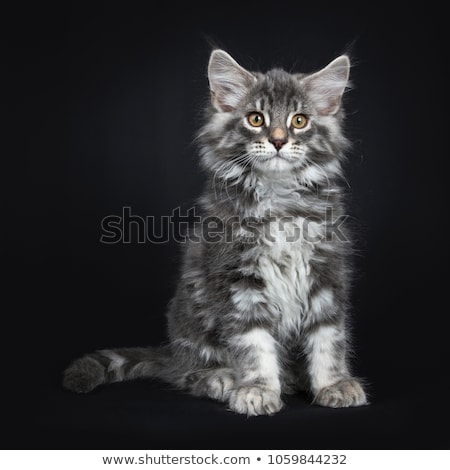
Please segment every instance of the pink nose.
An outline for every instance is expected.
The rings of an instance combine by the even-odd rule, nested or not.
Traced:
[[[287,139],[269,139],[269,141],[273,144],[277,151],[279,151],[282,147],[287,141]]]
[[[278,152],[281,149],[283,145],[287,143],[288,139],[287,138],[287,133],[282,128],[278,127],[277,127],[270,132],[269,143],[270,141]]]

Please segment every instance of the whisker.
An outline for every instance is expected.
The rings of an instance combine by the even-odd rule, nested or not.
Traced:
[[[340,175],[347,185],[350,190],[351,188],[351,186],[344,174],[342,174]]]
[[[330,179],[329,179],[328,175],[324,169],[321,166],[307,158],[308,163],[312,165],[318,169],[325,177],[327,182],[327,188],[330,189],[331,187]],[[316,195],[319,196],[319,186],[317,185],[316,191]],[[329,192],[327,192],[327,197],[326,201],[328,202],[329,198]]]
[[[229,184],[232,177],[237,181],[239,181],[244,173],[245,169],[248,165],[248,161],[251,156],[248,152],[244,153],[237,154],[231,157],[230,160],[226,161],[219,165],[215,172],[213,176],[212,183],[214,187],[214,191],[215,199],[218,200],[219,196],[218,194],[224,190],[230,199],[230,195],[228,189]],[[231,171],[241,165],[240,172],[236,175],[230,175]],[[242,166],[243,162],[245,164]]]

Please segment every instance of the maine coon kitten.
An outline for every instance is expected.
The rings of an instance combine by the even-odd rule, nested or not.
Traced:
[[[101,350],[75,360],[64,373],[64,387],[77,392],[88,392],[101,384],[143,377],[157,377],[198,396],[204,396],[224,402],[235,412],[250,415],[272,414],[283,408],[282,395],[304,390],[310,392],[315,404],[331,407],[361,406],[367,403],[362,386],[349,372],[346,315],[349,270],[347,264],[349,243],[330,221],[330,211],[334,220],[342,215],[341,166],[347,144],[341,129],[341,99],[348,81],[350,63],[347,55],[340,56],[323,69],[313,74],[291,74],[276,68],[264,74],[247,71],[223,50],[213,50],[208,67],[211,104],[199,135],[202,167],[209,177],[199,204],[203,218],[223,228],[222,236],[210,236],[204,224],[203,236],[187,243],[178,288],[168,310],[169,345],[164,347]]]

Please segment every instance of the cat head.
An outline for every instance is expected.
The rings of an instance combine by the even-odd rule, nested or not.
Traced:
[[[280,69],[274,69],[264,74],[248,71],[237,63],[229,54],[222,50],[214,50],[211,55],[208,68],[208,74],[211,96],[211,105],[206,122],[200,134],[202,145],[202,162],[204,167],[212,171],[222,173],[223,178],[238,178],[251,171],[270,176],[296,174],[303,178],[305,183],[326,179],[330,173],[340,171],[339,161],[347,141],[342,134],[340,125],[342,116],[341,107],[342,97],[348,83],[350,64],[348,57],[343,54],[320,71],[309,74],[292,74]]]

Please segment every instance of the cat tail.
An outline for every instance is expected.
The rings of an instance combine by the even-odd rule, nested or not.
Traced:
[[[124,381],[139,378],[159,378],[170,382],[171,366],[173,362],[169,348],[164,346],[157,348],[126,348],[101,350],[88,354],[73,361],[63,373],[63,386],[67,389],[79,393],[87,393],[102,384]]]

